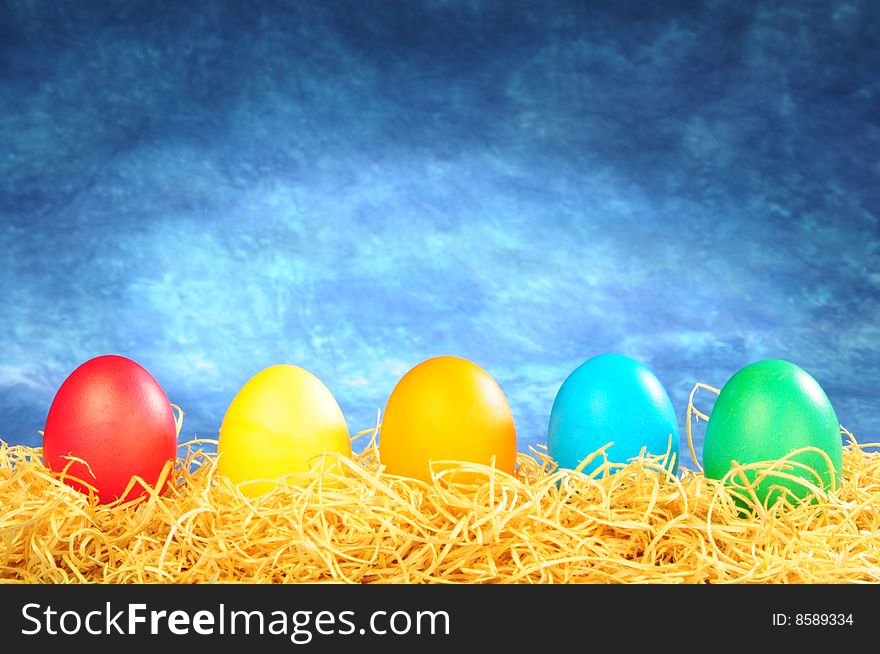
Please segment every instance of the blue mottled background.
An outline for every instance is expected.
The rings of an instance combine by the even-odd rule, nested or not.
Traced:
[[[257,370],[282,361],[303,365],[323,379],[338,398],[353,431],[370,427],[400,374],[430,355],[468,356],[491,372],[509,396],[523,447],[543,441],[554,393],[570,370],[592,355],[613,350],[645,361],[666,385],[682,418],[688,392],[695,380],[718,385],[755,358],[780,357],[799,363],[821,381],[845,424],[865,441],[880,435],[880,2],[494,2],[490,1],[114,3],[1,0],[0,25],[0,438],[35,445],[55,390],[74,367],[96,354],[121,352],[146,366],[187,414],[183,437],[213,437],[232,395]]]

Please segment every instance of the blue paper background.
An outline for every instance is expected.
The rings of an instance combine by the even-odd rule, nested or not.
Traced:
[[[115,351],[145,364],[187,415],[183,437],[213,437],[234,392],[257,370],[282,361],[302,365],[321,377],[337,396],[353,432],[371,426],[399,375],[428,356],[457,353],[489,370],[509,396],[523,447],[544,441],[551,402],[565,376],[588,357],[612,350],[646,362],[667,387],[683,420],[687,392],[697,380],[720,386],[734,371],[755,359],[780,356],[802,365],[823,384],[844,423],[864,440],[880,437],[880,48],[880,2],[492,2],[488,1],[117,3],[3,1],[0,16],[0,438],[36,445],[53,394],[68,373],[86,358]]]

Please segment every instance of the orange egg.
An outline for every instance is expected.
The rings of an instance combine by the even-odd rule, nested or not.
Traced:
[[[388,473],[427,481],[431,481],[431,461],[445,461],[471,462],[489,465],[493,462],[498,470],[513,474],[516,457],[516,435],[512,413],[501,389],[488,373],[474,363],[458,357],[445,356],[429,359],[414,367],[402,377],[393,390],[386,406],[380,429],[380,458]],[[458,476],[455,481],[473,481],[470,476]],[[434,465],[434,471],[439,472],[444,466]]]

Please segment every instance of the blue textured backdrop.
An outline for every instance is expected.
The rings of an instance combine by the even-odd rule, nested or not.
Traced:
[[[99,353],[124,353],[146,366],[187,414],[183,436],[214,437],[232,394],[257,370],[280,361],[301,364],[322,378],[338,398],[353,431],[369,427],[400,374],[426,357],[448,353],[468,357],[491,371],[509,396],[523,447],[544,441],[551,402],[565,375],[591,355],[614,350],[641,359],[664,381],[682,418],[688,391],[696,380],[718,385],[751,360],[777,356],[801,364],[825,386],[843,422],[864,439],[880,437],[880,48],[880,2],[502,2],[480,1],[196,3],[114,3],[1,1],[0,9],[0,438],[36,444],[54,391],[76,365]]]

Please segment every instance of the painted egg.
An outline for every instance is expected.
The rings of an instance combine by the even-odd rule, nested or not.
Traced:
[[[577,368],[563,383],[555,399],[551,412],[548,436],[548,452],[561,468],[575,469],[591,454],[609,443],[614,443],[605,451],[610,462],[624,463],[642,453],[663,456],[669,454],[670,471],[675,472],[678,466],[679,438],[677,419],[669,397],[659,380],[646,366],[628,357],[616,354],[603,354],[589,360]],[[599,456],[584,467],[584,472],[589,475],[604,462]]]
[[[229,406],[220,429],[218,452],[218,472],[238,484],[246,495],[254,497],[270,491],[277,485],[273,481],[284,477],[296,484],[297,476],[317,468],[338,473],[342,470],[337,460],[324,454],[351,455],[349,434],[342,411],[328,388],[315,376],[302,368],[292,365],[277,365],[259,372],[242,387]],[[244,483],[256,480],[266,480],[256,483]]]
[[[444,356],[423,361],[405,374],[393,389],[386,406],[380,429],[380,458],[388,473],[426,481],[431,481],[432,462],[444,461],[469,462],[490,465],[493,461],[496,469],[513,475],[516,459],[516,433],[512,413],[502,390],[490,375],[474,363],[458,357]],[[454,481],[469,482],[477,480],[474,476],[459,473]],[[437,473],[447,466],[435,463],[433,469]]]
[[[50,407],[44,432],[43,447],[44,460],[51,470],[64,474],[64,482],[86,494],[92,486],[100,503],[108,503],[121,498],[126,501],[145,496],[147,490],[137,482],[126,494],[125,490],[133,476],[137,476],[153,487],[157,483],[166,464],[175,460],[177,447],[177,428],[172,407],[164,391],[146,369],[130,359],[115,354],[92,358],[74,370],[60,387]]]
[[[750,364],[733,375],[723,387],[712,410],[705,432],[703,454],[705,474],[708,478],[721,479],[731,468],[731,461],[746,464],[777,460],[801,448],[814,446],[826,454],[831,463],[819,452],[809,451],[795,455],[792,460],[807,467],[795,466],[781,472],[785,475],[803,478],[815,485],[828,489],[832,487],[832,479],[840,479],[842,464],[842,442],[838,420],[830,401],[816,380],[800,367],[782,360],[764,360]],[[810,489],[796,480],[768,474],[755,488],[756,495],[763,504],[772,505],[781,496],[794,500],[808,496]],[[746,476],[751,483],[756,479],[757,471],[747,471]]]

